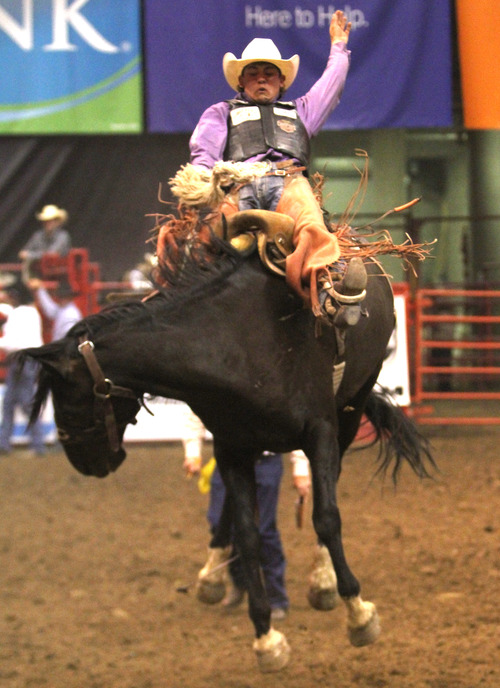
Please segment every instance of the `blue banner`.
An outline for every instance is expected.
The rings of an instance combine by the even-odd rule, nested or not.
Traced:
[[[322,72],[330,52],[329,23],[334,11],[341,8],[353,24],[348,46],[351,51],[351,66],[341,103],[328,120],[325,129],[444,127],[452,125],[452,74],[450,0],[356,0],[351,6],[307,1],[261,0],[257,3],[238,0],[190,0],[163,2],[144,0],[147,98],[147,127],[150,132],[191,132],[203,110],[213,103],[234,96],[222,74],[222,58],[227,51],[239,56],[253,37],[272,38],[285,59],[298,52],[301,60],[298,76],[285,96],[289,99],[305,94]]]
[[[20,0],[0,0],[0,62],[2,69],[0,100],[0,133],[30,134],[35,133],[133,133],[142,131],[143,96],[142,89],[142,56],[140,0]]]

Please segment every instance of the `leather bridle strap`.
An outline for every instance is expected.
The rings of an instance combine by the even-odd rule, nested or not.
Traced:
[[[94,352],[94,345],[92,341],[82,338],[77,348],[83,357],[94,381],[93,391],[96,398],[101,405],[110,448],[116,453],[120,448],[120,441],[113,407],[111,401],[112,396],[131,398],[137,400],[137,395],[130,389],[115,385],[110,379],[106,378],[98,362]]]

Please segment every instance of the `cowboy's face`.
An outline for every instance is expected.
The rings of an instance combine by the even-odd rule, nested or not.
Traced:
[[[59,218],[54,218],[54,219],[42,221],[42,224],[41,222],[43,228],[46,233],[50,233],[52,232],[61,225],[61,219]]]
[[[279,96],[284,84],[284,78],[279,69],[273,64],[266,62],[255,62],[246,66],[239,78],[239,85],[244,94],[251,100],[261,104],[265,104],[273,101]]]

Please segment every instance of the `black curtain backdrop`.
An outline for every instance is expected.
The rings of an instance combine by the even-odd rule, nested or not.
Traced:
[[[119,281],[125,272],[141,261],[145,252],[152,251],[152,246],[146,243],[156,220],[147,214],[172,212],[174,206],[161,203],[158,198],[160,184],[162,189],[161,199],[173,201],[167,182],[189,158],[188,144],[189,136],[145,135],[141,136],[37,137],[0,137],[0,263],[18,262],[17,254],[38,226],[35,215],[45,204],[55,204],[67,210],[69,217],[67,228],[71,234],[73,247],[84,247],[89,250],[90,260],[100,264],[102,280]]]

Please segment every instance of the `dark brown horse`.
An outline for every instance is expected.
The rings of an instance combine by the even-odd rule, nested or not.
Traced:
[[[284,635],[271,627],[269,607],[259,569],[258,531],[254,519],[255,492],[254,461],[264,450],[285,452],[301,447],[310,461],[313,484],[313,524],[319,539],[328,548],[338,580],[338,590],[347,608],[350,640],[357,645],[373,642],[379,633],[375,606],[360,599],[360,585],[347,564],[342,544],[341,521],[335,493],[343,454],[355,438],[363,413],[367,412],[381,436],[390,437],[393,445],[381,455],[384,467],[394,458],[395,472],[405,458],[419,475],[426,475],[425,462],[430,456],[425,443],[399,409],[372,393],[395,322],[391,287],[376,262],[367,261],[368,283],[364,317],[346,333],[344,356],[339,355],[336,330],[325,325],[318,334],[312,314],[291,294],[282,278],[265,270],[255,254],[243,259],[229,244],[214,238],[206,245],[186,246],[174,252],[171,285],[145,301],[118,304],[79,322],[63,339],[22,353],[42,364],[34,416],[38,415],[44,398],[51,391],[60,440],[71,463],[83,474],[102,477],[117,469],[126,456],[121,443],[126,424],[133,423],[144,393],[182,400],[190,406],[214,436],[214,453],[226,486],[237,545],[248,582],[250,617],[256,629],[254,647],[262,671],[278,670],[287,663],[290,651]],[[226,542],[222,530],[212,543],[214,552]]]

